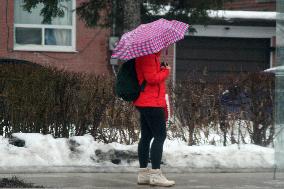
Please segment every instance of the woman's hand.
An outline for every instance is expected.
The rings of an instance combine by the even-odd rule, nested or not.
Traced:
[[[163,62],[161,62],[161,67],[162,69],[166,69],[171,70],[171,67],[167,64],[169,63]]]
[[[166,69],[171,70],[171,68],[168,64],[165,68]]]

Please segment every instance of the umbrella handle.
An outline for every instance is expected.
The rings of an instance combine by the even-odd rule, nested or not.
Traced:
[[[168,47],[166,47],[163,53],[162,60],[162,62],[166,62],[164,63],[168,64],[167,59],[168,58],[164,58],[168,56]]]

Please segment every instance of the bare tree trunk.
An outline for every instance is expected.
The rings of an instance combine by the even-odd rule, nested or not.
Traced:
[[[124,32],[130,31],[131,30],[138,26],[141,22],[141,9],[140,11],[142,0],[124,0],[124,11],[123,22]]]

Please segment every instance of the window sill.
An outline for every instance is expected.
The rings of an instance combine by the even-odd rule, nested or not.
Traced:
[[[57,52],[76,53],[79,51],[76,51],[74,47],[58,46],[53,46],[49,47],[43,46],[30,45],[24,46],[26,45],[21,46],[19,45],[15,45],[13,50],[16,51],[23,51],[38,52],[36,51],[45,52]]]

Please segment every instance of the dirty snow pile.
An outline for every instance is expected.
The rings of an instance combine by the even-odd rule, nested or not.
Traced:
[[[68,138],[54,138],[50,135],[43,135],[35,133],[14,133],[13,137],[24,141],[23,147],[18,147],[9,143],[9,139],[0,136],[0,167],[31,166],[119,166],[138,166],[137,148],[137,144],[131,145],[124,145],[116,143],[105,144],[95,141],[91,135],[77,136]],[[274,149],[270,148],[262,147],[250,144],[240,145],[230,145],[226,147],[209,145],[193,146],[189,146],[185,143],[177,140],[166,140],[164,146],[163,163],[165,167],[200,168],[208,168],[212,169],[219,168],[272,168],[274,164]]]

